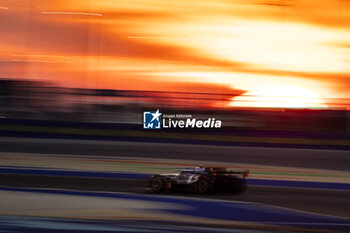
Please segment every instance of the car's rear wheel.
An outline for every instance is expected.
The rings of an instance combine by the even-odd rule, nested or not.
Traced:
[[[158,176],[157,176],[153,178],[151,183],[151,187],[153,192],[157,192],[158,193],[163,191],[164,189],[164,183],[162,178]]]
[[[201,179],[196,183],[195,188],[196,193],[202,194],[206,194],[208,192],[209,188],[209,183],[207,179]]]
[[[236,184],[234,186],[231,191],[232,193],[233,194],[238,195],[246,192],[247,190],[247,185],[246,180],[242,180],[244,179],[240,180],[237,180]]]

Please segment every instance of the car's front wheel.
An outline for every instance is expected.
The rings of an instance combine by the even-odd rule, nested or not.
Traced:
[[[195,185],[195,189],[196,193],[202,194],[206,194],[208,192],[209,188],[209,184],[208,180],[203,178],[204,179],[200,179]]]
[[[156,193],[162,192],[164,188],[164,184],[163,179],[159,176],[157,176],[153,178],[151,182],[151,187],[153,192],[158,192]]]

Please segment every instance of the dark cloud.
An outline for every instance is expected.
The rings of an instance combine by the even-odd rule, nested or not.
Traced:
[[[243,94],[245,92],[242,90],[234,89],[227,85],[220,84],[216,84],[198,83],[188,82],[184,83],[172,82],[165,82],[160,85],[162,85],[160,90],[168,91],[172,91],[176,90],[177,92],[198,93],[217,94],[219,93],[225,95],[230,95],[234,96]]]

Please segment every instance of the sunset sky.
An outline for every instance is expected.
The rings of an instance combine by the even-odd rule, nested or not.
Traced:
[[[105,88],[139,90],[153,90],[207,92],[244,93],[240,99],[233,99],[231,106],[241,106],[240,101],[257,102],[267,101],[268,96],[288,98],[309,98],[306,104],[302,99],[302,106],[331,106],[334,97],[339,104],[339,98],[350,98],[350,1],[346,0],[180,0],[173,1],[169,0],[0,0],[0,78],[19,78],[49,80],[63,86],[90,88]],[[295,103],[295,99],[282,100],[288,106],[288,101]],[[266,98],[256,100],[256,95]]]

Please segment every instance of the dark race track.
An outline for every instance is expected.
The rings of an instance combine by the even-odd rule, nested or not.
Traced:
[[[188,193],[173,193],[153,194],[156,195],[166,195],[187,196],[228,200],[252,202],[260,203],[295,209],[343,217],[350,217],[350,210],[345,206],[350,206],[350,192],[346,191],[317,190],[307,189],[302,189],[263,187],[249,187],[248,192],[242,195],[234,195],[221,193],[217,193],[205,195],[199,195]],[[0,186],[23,187],[48,188],[71,189],[93,191],[107,191],[120,192],[143,193],[152,193],[147,187],[147,180],[126,180],[90,178],[43,176],[35,176],[6,174],[0,174]]]
[[[12,152],[72,155],[92,155],[157,158],[200,160],[222,162],[233,162],[269,165],[328,169],[349,171],[350,165],[350,152],[346,151],[276,148],[271,148],[220,146],[194,145],[124,142],[86,141],[39,139],[9,138],[0,138],[0,152]],[[248,193],[240,196],[236,196],[221,194],[206,195],[205,198],[211,198],[262,203],[300,210],[344,217],[350,217],[349,207],[350,205],[349,191],[318,190],[289,188],[255,187],[249,187]],[[0,174],[0,186],[15,186],[55,188],[100,191],[110,191],[140,193],[150,193],[145,187],[147,182],[143,180],[125,180],[93,178],[45,176],[33,175]],[[193,194],[175,194],[165,193],[164,195],[173,195],[198,196]]]
[[[5,232],[20,233],[26,232],[27,233],[69,233],[73,232],[86,233],[86,232],[93,233],[104,233],[102,232],[111,233],[109,232],[128,233],[132,232],[145,233],[153,232],[162,233],[220,233],[218,232],[227,233],[267,233],[272,231],[270,230],[255,230],[238,228],[233,230],[232,226],[219,227],[207,224],[206,225],[202,224],[201,225],[178,223],[169,223],[158,221],[142,221],[120,220],[114,219],[113,221],[99,220],[83,220],[55,218],[45,218],[18,216],[0,216],[0,230]]]

